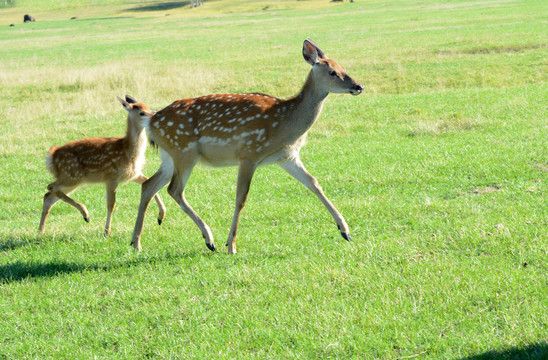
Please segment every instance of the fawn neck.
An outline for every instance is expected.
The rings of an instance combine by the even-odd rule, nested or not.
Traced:
[[[140,122],[133,121],[128,116],[127,125],[127,129],[125,139],[128,150],[128,154],[130,158],[137,158],[143,155],[146,149],[147,144],[147,140],[146,133],[144,128]]]

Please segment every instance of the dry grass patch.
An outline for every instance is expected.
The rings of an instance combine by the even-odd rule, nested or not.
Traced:
[[[409,136],[431,135],[434,136],[450,133],[454,133],[464,131],[468,131],[478,126],[478,120],[467,117],[462,117],[457,114],[450,114],[448,118],[439,120],[421,120],[412,125]]]

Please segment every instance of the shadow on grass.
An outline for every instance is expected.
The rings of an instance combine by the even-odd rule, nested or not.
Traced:
[[[6,239],[0,243],[0,252],[5,252],[10,251],[26,246],[34,244],[39,244],[40,242],[38,239],[34,240],[29,240],[13,239],[9,238],[11,239]]]
[[[170,2],[162,2],[154,4],[142,6],[135,7],[126,9],[125,11],[132,11],[136,12],[141,11],[165,11],[174,9],[184,7],[192,3],[189,1],[172,1]]]
[[[41,262],[31,261],[27,262],[17,261],[13,263],[5,265],[0,265],[0,285],[8,283],[20,281],[30,278],[38,278],[59,276],[65,274],[76,273],[80,273],[88,271],[108,271],[120,268],[128,268],[145,264],[156,263],[168,261],[172,261],[184,258],[194,258],[197,256],[206,256],[206,253],[197,251],[192,253],[166,253],[157,255],[145,256],[141,254],[123,261],[115,261],[107,264],[103,263],[89,264],[73,262],[68,262],[63,260],[46,262]]]
[[[463,358],[458,360],[535,360],[548,359],[548,343],[544,342],[542,343],[535,344],[522,348],[514,348],[505,350],[497,351],[491,351],[484,353]]]
[[[108,20],[127,19],[133,19],[133,17],[127,16],[115,16],[111,17],[107,17],[89,18],[83,18],[76,20],[79,21],[101,21]]]

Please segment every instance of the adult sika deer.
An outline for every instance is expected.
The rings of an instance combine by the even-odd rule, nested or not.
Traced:
[[[300,147],[304,144],[307,133],[320,114],[324,101],[329,93],[348,93],[358,96],[363,90],[363,86],[350,77],[341,65],[327,56],[308,38],[303,45],[303,57],[313,67],[300,93],[292,98],[284,100],[257,93],[211,95],[176,101],[144,122],[151,141],[161,148],[162,164],[158,172],[143,184],[137,220],[132,239],[132,245],[139,250],[144,216],[151,198],[171,180],[167,191],[178,203],[182,209],[199,227],[209,249],[215,250],[214,241],[209,227],[196,213],[187,202],[184,195],[185,184],[198,160],[214,166],[239,165],[235,209],[227,244],[229,253],[236,253],[236,236],[239,217],[246,201],[252,177],[258,166],[276,163],[315,194],[322,202],[334,219],[344,239],[351,240],[347,223],[323,192],[317,181],[304,167],[299,156]]]
[[[118,98],[128,113],[127,124],[127,132],[125,137],[91,137],[70,142],[60,147],[55,146],[50,149],[46,159],[46,165],[49,172],[53,174],[56,180],[47,187],[48,191],[44,196],[43,207],[39,229],[43,234],[46,220],[51,208],[58,200],[62,200],[78,209],[83,216],[85,221],[89,223],[89,213],[84,205],[73,200],[68,195],[80,186],[86,183],[105,183],[107,196],[107,218],[104,233],[105,237],[110,234],[112,214],[115,206],[115,196],[117,187],[119,183],[132,181],[141,184],[148,179],[141,173],[145,162],[145,152],[147,144],[147,139],[142,123],[144,119],[153,115],[152,111],[145,105],[127,95],[125,100]],[[155,194],[155,199],[159,207],[158,224],[164,219],[166,209],[159,196]]]

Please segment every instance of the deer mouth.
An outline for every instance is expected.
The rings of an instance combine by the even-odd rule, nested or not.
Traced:
[[[352,95],[358,95],[362,93],[364,89],[363,85],[359,84],[356,84],[353,88],[349,90],[349,93]]]

